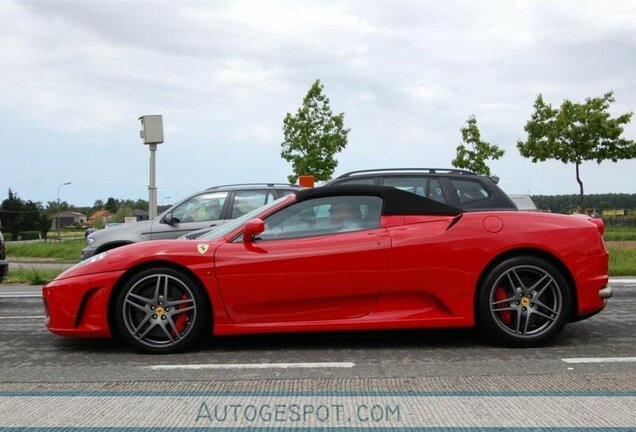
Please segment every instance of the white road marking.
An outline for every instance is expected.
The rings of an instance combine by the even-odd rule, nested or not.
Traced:
[[[16,293],[2,293],[1,295],[0,293],[0,298],[42,298],[42,294],[36,294]]]
[[[636,279],[618,279],[610,278],[609,281],[609,283],[614,284],[636,284]]]
[[[43,316],[0,316],[0,320],[3,319],[44,319],[47,317]]]
[[[351,362],[319,362],[315,363],[260,363],[238,364],[199,364],[167,365],[156,365],[148,367],[153,370],[192,370],[215,369],[219,370],[232,369],[281,369],[304,368],[351,368],[355,366],[355,363]]]
[[[617,363],[632,362],[636,362],[636,357],[585,357],[581,358],[562,358],[561,360],[565,362],[570,364],[587,363]]]

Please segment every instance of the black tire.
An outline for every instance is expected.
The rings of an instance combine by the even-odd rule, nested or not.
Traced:
[[[517,347],[532,347],[541,345],[557,336],[569,320],[572,308],[572,297],[568,283],[559,269],[544,259],[532,256],[520,256],[504,260],[489,271],[478,290],[476,302],[476,315],[477,325],[488,338],[500,344]]]
[[[173,269],[164,267],[157,267],[144,270],[131,277],[118,293],[115,304],[115,325],[120,336],[137,350],[150,353],[165,354],[182,351],[198,340],[209,321],[209,310],[205,295],[198,282],[188,275]]]

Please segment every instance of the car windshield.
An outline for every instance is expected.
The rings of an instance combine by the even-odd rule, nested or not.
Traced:
[[[263,212],[286,200],[291,200],[290,196],[296,196],[292,194],[280,198],[254,210],[215,229],[199,237],[197,240],[203,240],[216,239],[224,236],[232,232],[243,225],[248,221],[256,217]]]

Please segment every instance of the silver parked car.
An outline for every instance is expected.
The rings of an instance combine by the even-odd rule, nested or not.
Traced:
[[[152,220],[123,225],[90,233],[86,238],[87,246],[82,250],[81,255],[82,260],[89,258],[104,251],[128,244],[149,240],[174,239],[192,231],[221,225],[228,221],[241,216],[267,203],[302,188],[288,184],[264,183],[260,184],[248,184],[216,186],[194,194],[177,203]]]

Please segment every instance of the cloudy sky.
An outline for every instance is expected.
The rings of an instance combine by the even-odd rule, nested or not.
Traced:
[[[345,124],[351,128],[348,147],[340,155],[336,175],[355,169],[386,167],[449,167],[461,138],[459,130],[470,115],[475,114],[484,139],[507,150],[503,159],[490,163],[505,192],[541,194],[577,193],[573,166],[552,162],[533,164],[519,155],[515,143],[526,136],[523,129],[538,93],[555,106],[565,98],[578,101],[615,90],[614,115],[636,110],[636,2],[538,1],[306,1],[158,2],[136,1],[19,2],[0,0],[0,200],[10,187],[23,198],[38,201],[56,200],[58,184],[71,180],[72,184],[61,189],[61,198],[77,205],[91,205],[97,198],[147,198],[149,152],[139,138],[139,115],[163,113],[166,141],[158,147],[158,204],[172,202],[194,191],[220,183],[285,181],[290,167],[279,157],[284,113],[295,112],[313,81],[320,78],[335,112],[345,112]],[[582,169],[587,193],[636,192],[636,159],[617,163],[585,163]],[[624,134],[636,140],[636,118]]]

